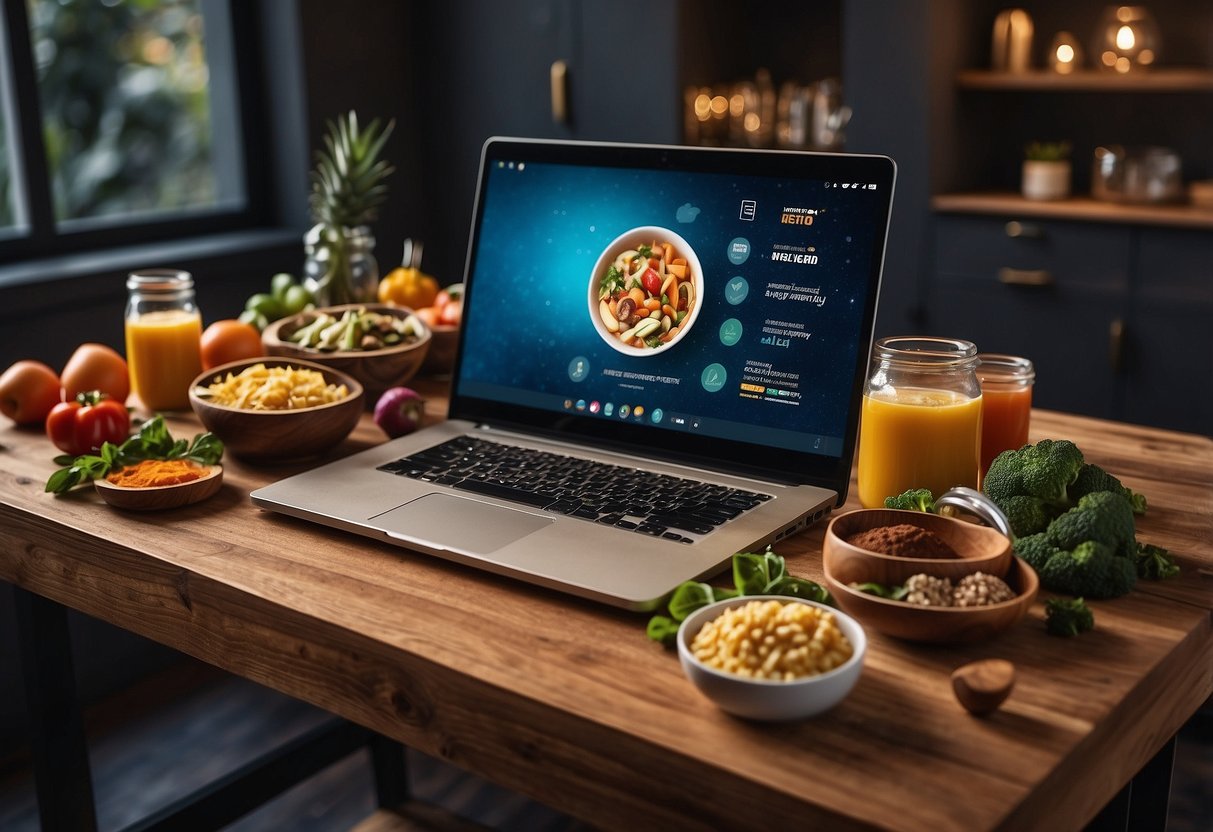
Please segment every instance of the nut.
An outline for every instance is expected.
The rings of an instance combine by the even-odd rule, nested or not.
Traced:
[[[972,607],[996,604],[1016,598],[1016,594],[1002,579],[979,571],[962,578],[953,590],[952,605],[960,607]]]
[[[953,606],[953,587],[951,581],[947,578],[939,578],[925,574],[917,574],[910,577],[905,583],[906,594],[903,600],[908,603],[926,606]]]

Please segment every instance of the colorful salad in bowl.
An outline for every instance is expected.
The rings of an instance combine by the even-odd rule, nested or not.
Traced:
[[[591,318],[599,334],[615,349],[626,354],[652,355],[670,347],[688,332],[698,314],[703,288],[703,280],[698,258],[684,239],[668,229],[648,226],[633,229],[615,239],[598,258],[591,279],[589,303]]]

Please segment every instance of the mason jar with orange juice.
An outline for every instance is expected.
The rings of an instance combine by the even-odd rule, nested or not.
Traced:
[[[956,486],[977,487],[983,395],[976,373],[977,353],[975,345],[965,340],[934,337],[893,337],[876,340],[873,349],[872,370],[863,399],[858,454],[858,494],[863,507],[883,507],[885,499],[912,488],[929,488],[936,497]]]
[[[1000,354],[984,353],[979,355],[977,373],[982,390],[983,406],[980,474],[982,478],[993,460],[1001,451],[1018,449],[1028,443],[1032,392],[1035,376],[1034,364],[1026,358]]]
[[[133,391],[148,411],[177,411],[189,409],[188,390],[190,384],[202,371],[200,345],[202,328],[200,313],[195,303],[193,278],[188,272],[172,269],[149,269],[130,274],[127,281],[128,297],[125,319],[126,356]]]

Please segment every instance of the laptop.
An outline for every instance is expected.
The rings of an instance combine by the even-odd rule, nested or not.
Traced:
[[[680,582],[716,575],[738,551],[756,551],[810,526],[846,500],[875,315],[895,178],[894,162],[884,156],[492,138],[483,145],[466,266],[460,347],[451,381],[449,420],[255,490],[250,497],[260,507],[624,608],[654,610]]]

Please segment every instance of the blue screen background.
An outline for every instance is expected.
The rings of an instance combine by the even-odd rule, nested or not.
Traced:
[[[487,398],[502,394],[516,403],[547,409],[567,409],[567,401],[641,404],[645,410],[704,417],[707,432],[760,443],[839,454],[851,404],[854,373],[868,346],[860,343],[874,237],[884,227],[876,193],[826,188],[822,182],[714,174],[526,163],[522,167],[495,164],[488,172],[470,282],[460,383],[465,391]],[[587,300],[592,270],[603,250],[620,234],[645,224],[671,229],[688,241],[702,264],[704,289],[699,316],[689,333],[670,349],[650,357],[629,357],[609,347],[595,330]],[[742,398],[737,393],[747,358],[799,373],[799,406]],[[785,347],[762,343],[763,322],[770,318],[803,322],[812,337]],[[771,282],[814,286],[825,299],[823,305],[770,300],[763,293]],[[773,261],[769,255],[777,244],[815,247],[820,264],[812,266]],[[780,214],[790,205],[818,209],[811,226],[781,224]],[[709,393],[700,376],[712,364],[723,366],[728,378],[722,389]],[[606,369],[678,379],[677,384],[628,380],[602,374]],[[740,304],[727,302],[725,283],[742,276],[750,292]],[[741,323],[744,333],[736,345],[721,343],[720,326],[730,318]],[[729,261],[730,242],[739,237],[750,241],[750,257],[739,265]],[[570,376],[570,363],[584,358],[587,372],[579,381]],[[752,200],[756,207],[753,220],[741,219],[741,200]],[[587,411],[576,411],[587,418],[619,418]],[[667,419],[657,428],[679,429]]]

